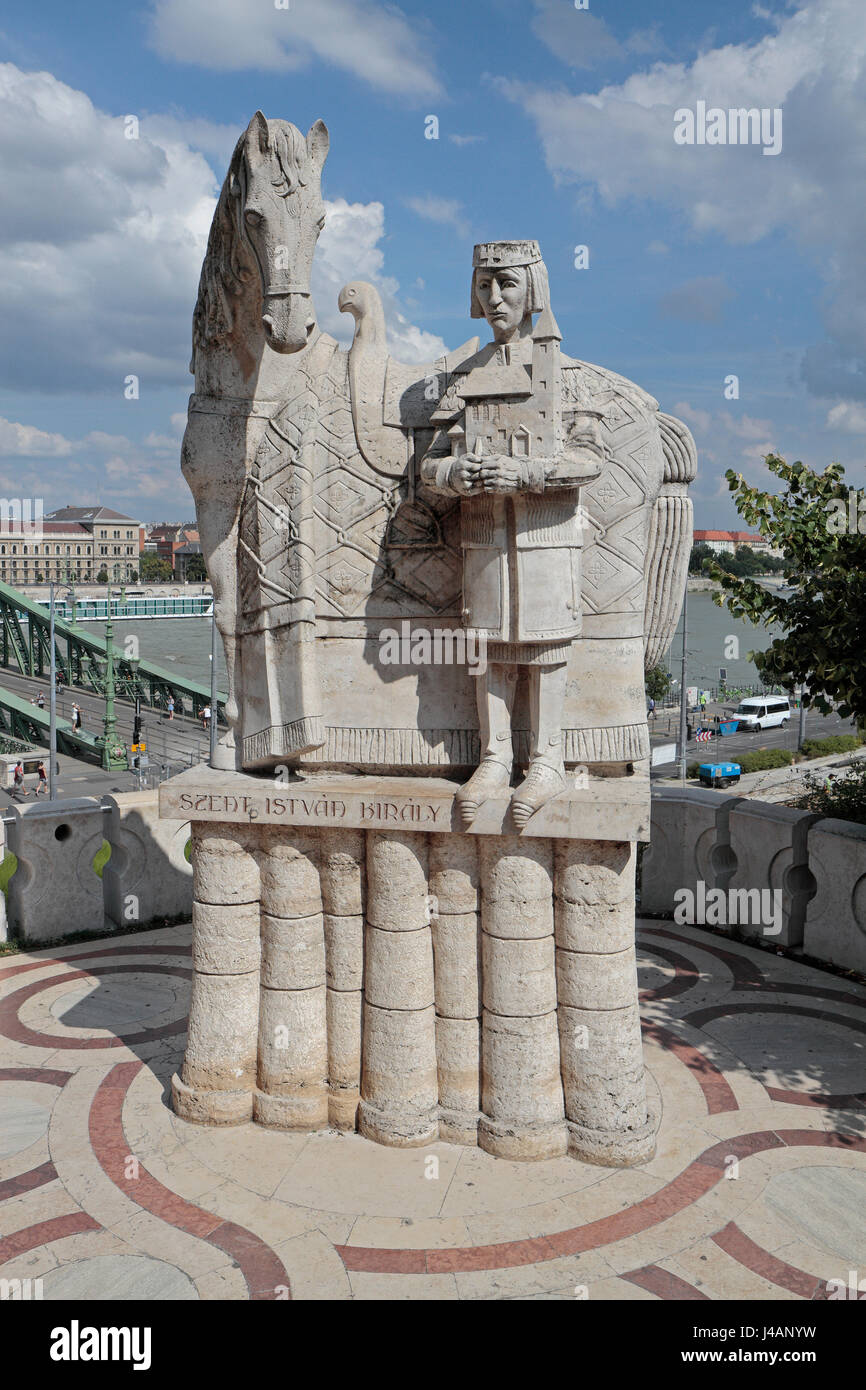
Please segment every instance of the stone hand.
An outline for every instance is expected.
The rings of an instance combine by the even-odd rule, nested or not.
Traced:
[[[479,476],[481,465],[479,458],[470,452],[456,459],[451,468],[449,480],[452,487],[459,493],[468,494],[479,491],[481,481]]]
[[[525,481],[521,462],[502,455],[496,455],[483,459],[480,470],[480,481],[485,491],[504,492],[516,491],[523,486]]]

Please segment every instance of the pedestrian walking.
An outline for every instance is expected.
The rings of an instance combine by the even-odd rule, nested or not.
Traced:
[[[37,705],[40,710],[44,710],[45,704],[45,697],[44,693],[40,691],[37,697],[36,701]]]
[[[19,759],[13,770],[13,789],[15,793],[25,797],[28,793],[24,783],[24,775],[23,762]]]
[[[175,704],[173,696],[169,695],[167,703],[168,717],[169,721],[173,721],[174,715]]]
[[[208,704],[202,708],[201,713],[202,726],[205,732],[209,730],[211,715],[211,706]]]
[[[82,726],[82,713],[80,707],[77,703],[73,702],[72,709],[72,717],[73,731],[78,732]]]
[[[37,797],[41,794],[49,795],[47,772],[43,761],[40,760],[37,767],[38,782],[35,792]]]
[[[654,719],[655,711],[655,702],[654,698],[650,697],[648,711],[649,717]]]

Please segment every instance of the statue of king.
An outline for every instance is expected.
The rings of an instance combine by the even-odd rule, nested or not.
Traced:
[[[519,668],[528,670],[531,735],[529,768],[511,797],[512,817],[521,829],[533,813],[565,787],[561,725],[571,644],[580,637],[582,606],[580,557],[585,521],[580,503],[581,487],[597,478],[606,464],[598,413],[584,408],[561,390],[560,334],[550,307],[547,273],[537,241],[499,241],[474,247],[470,314],[488,321],[494,340],[460,365],[431,420],[455,423],[437,438],[447,440],[448,454],[433,449],[420,461],[420,480],[434,491],[460,496],[464,624],[486,651],[486,667],[476,678],[482,762],[457,795],[463,828],[469,828],[483,800],[511,783],[513,767],[511,720]]]

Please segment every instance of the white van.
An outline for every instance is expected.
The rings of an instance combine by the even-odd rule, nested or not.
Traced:
[[[788,697],[765,695],[743,699],[732,717],[737,719],[741,728],[755,731],[775,727],[784,727],[792,715]]]

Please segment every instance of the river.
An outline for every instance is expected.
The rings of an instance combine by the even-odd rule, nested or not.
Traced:
[[[728,611],[715,605],[709,592],[689,593],[688,613],[687,684],[709,689],[719,684],[719,667],[726,667],[729,687],[759,685],[760,681],[755,665],[748,659],[748,652],[767,647],[777,629],[757,628],[749,623],[732,617]],[[115,644],[122,647],[126,636],[131,633],[138,637],[140,657],[189,679],[209,684],[211,625],[210,618],[136,620],[113,620]],[[682,622],[681,618],[667,660],[668,669],[679,679],[682,646]],[[225,691],[225,668],[222,647],[219,643],[218,662],[220,689]],[[87,630],[104,633],[104,624],[86,624]],[[738,655],[727,655],[733,649]]]

